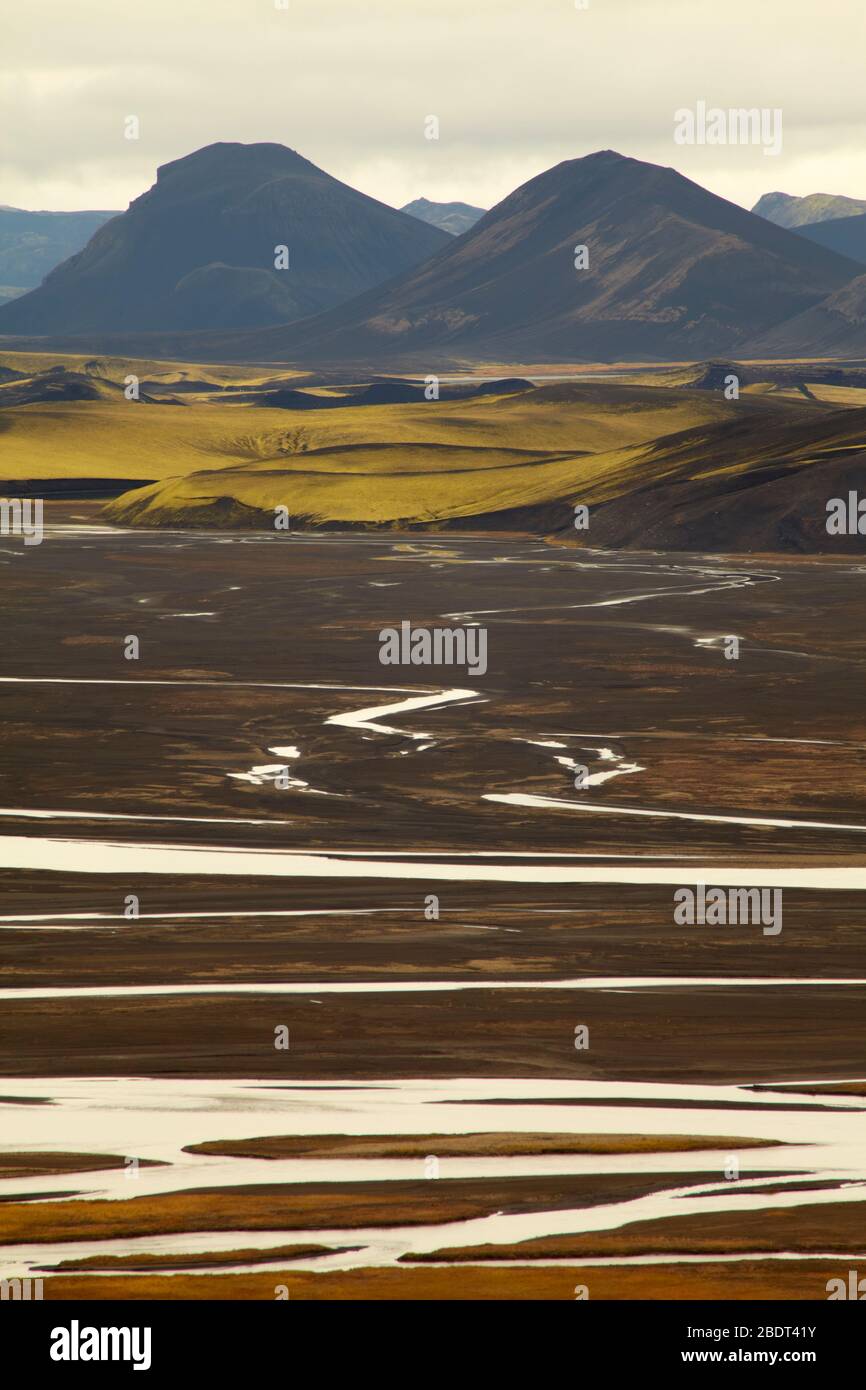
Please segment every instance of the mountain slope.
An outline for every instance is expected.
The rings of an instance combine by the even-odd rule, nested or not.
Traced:
[[[405,205],[402,211],[427,223],[438,227],[454,236],[460,235],[471,228],[484,214],[485,210],[460,202],[434,202],[421,197]]]
[[[715,196],[673,171],[606,151],[558,165],[526,183],[481,218],[476,226],[420,267],[351,303],[298,325],[222,339],[218,348],[232,358],[287,359],[429,363],[473,356],[501,361],[586,360],[650,357],[692,358],[732,352],[745,340],[810,307],[857,275],[858,265]],[[575,246],[588,246],[589,269],[575,269]]]
[[[866,265],[866,213],[856,216],[846,217],[803,225],[796,228],[797,233],[840,254],[844,255]]]
[[[855,199],[842,195],[813,194],[800,197],[779,192],[772,192],[761,197],[752,209],[753,214],[760,216],[780,226],[791,229],[810,224],[866,213],[866,201]]]
[[[159,168],[155,185],[94,235],[87,247],[53,271],[39,289],[0,308],[0,334],[75,334],[249,327],[286,321],[314,313],[352,297],[426,259],[449,240],[447,234],[349,188],[291,150],[276,144],[214,144]],[[289,269],[275,270],[275,247],[288,246]]]
[[[0,286],[27,289],[34,287],[58,264],[81,249],[98,229],[117,214],[110,211],[84,211],[68,212],[34,211],[2,206],[0,210]]]
[[[814,356],[831,357],[862,357],[866,352],[866,274],[863,274],[791,320],[778,325],[747,343],[747,356],[797,356],[802,350],[802,344],[808,343]]]
[[[862,536],[827,534],[827,504],[831,498],[844,498],[859,486],[866,439],[866,408],[830,411],[820,416],[792,415],[757,429],[748,417],[710,428],[700,427],[598,460],[606,464],[609,484],[592,512],[592,540],[586,532],[583,543],[615,548],[777,553],[862,554]],[[560,535],[572,541],[568,518],[564,517]]]

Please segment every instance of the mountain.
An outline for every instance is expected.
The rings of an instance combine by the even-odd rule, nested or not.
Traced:
[[[299,324],[206,341],[196,336],[189,350],[219,352],[232,360],[288,360],[412,364],[418,367],[470,358],[503,362],[693,358],[732,353],[746,340],[811,307],[857,276],[860,266],[712,194],[674,171],[606,151],[560,164],[524,184],[423,265],[347,304]],[[589,268],[575,269],[575,247],[588,247]]]
[[[797,233],[840,254],[862,263],[866,265],[866,213],[856,216],[846,217],[803,225],[796,228]]]
[[[484,215],[485,210],[460,202],[443,203],[430,201],[422,197],[404,205],[402,211],[427,223],[438,227],[456,237],[469,229]]]
[[[97,232],[84,249],[51,272],[40,288],[0,308],[0,334],[76,334],[248,327],[290,321],[337,304],[425,260],[450,240],[447,234],[348,187],[290,149],[277,144],[216,143],[159,168],[155,185]],[[289,269],[275,269],[275,247],[288,247]]]
[[[803,352],[802,344],[810,344],[809,350],[814,356],[862,358],[866,353],[866,273],[861,275],[792,319],[778,325],[750,341],[747,346],[748,356],[797,356]]]
[[[866,213],[866,201],[854,199],[841,195],[830,195],[818,193],[799,197],[779,192],[773,192],[762,196],[752,209],[753,213],[786,228],[799,228],[805,225]]]
[[[31,211],[0,205],[0,287],[7,291],[22,291],[35,287],[58,264],[81,249],[97,229],[116,214],[110,211],[83,211],[69,212]]]

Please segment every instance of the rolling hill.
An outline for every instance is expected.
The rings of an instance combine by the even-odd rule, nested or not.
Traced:
[[[303,375],[252,367],[53,356],[0,353],[0,493],[60,499],[114,499],[104,509],[105,519],[122,526],[272,529],[275,506],[287,507],[294,529],[458,529],[531,532],[594,547],[751,551],[853,551],[863,538],[826,535],[826,501],[858,487],[866,450],[866,366],[715,360],[551,384],[512,379],[462,381],[437,401],[426,400],[415,381]],[[580,502],[592,511],[589,531],[575,531],[573,508]],[[140,379],[140,400],[127,401],[122,386],[131,372]],[[740,380],[740,399],[727,400],[724,387],[732,371]]]
[[[755,466],[762,470],[768,448],[794,450],[817,429],[822,440],[839,432],[824,423],[850,414],[791,391],[774,394],[771,383],[731,404],[711,383],[716,363],[680,372],[681,384],[659,385],[589,382],[537,386],[503,381],[494,393],[461,400],[307,411],[300,420],[274,412],[194,407],[181,412],[137,411],[137,463],[150,484],[127,491],[106,507],[105,518],[117,524],[150,527],[271,528],[276,507],[287,507],[295,529],[450,528],[560,532],[573,541],[573,503],[584,502],[596,509],[617,503],[627,518],[629,501],[642,508],[644,492],[695,483],[703,500],[728,493]],[[131,416],[114,405],[88,408],[102,418],[106,444],[118,428],[133,429]],[[17,413],[34,462],[47,421],[37,421],[32,410]],[[591,543],[604,543],[603,531],[593,523]],[[179,460],[172,477],[165,463],[167,454]],[[734,461],[730,478],[726,471],[729,452]],[[188,452],[196,441],[198,462]]]
[[[331,307],[423,261],[450,241],[449,234],[383,204],[339,182],[290,149],[277,144],[214,144],[159,168],[155,185],[99,230],[82,250],[54,269],[39,289],[0,307],[0,334],[57,336],[244,327],[286,322]],[[288,269],[275,269],[275,247],[288,247]]]
[[[696,407],[694,393],[680,419],[691,413],[701,423],[656,436],[593,451],[545,450],[530,446],[431,443],[334,445],[176,477],[122,495],[104,508],[105,519],[117,524],[151,527],[270,528],[276,507],[287,507],[294,528],[368,529],[377,527],[522,531],[559,537],[563,542],[596,547],[710,551],[791,551],[862,552],[862,537],[827,536],[826,501],[859,485],[866,442],[866,409],[814,411],[790,401],[741,398],[736,412],[718,412],[718,395]],[[526,408],[555,415],[578,405],[592,421],[585,443],[604,414],[650,411],[657,429],[666,396],[672,425],[686,392],[668,388],[601,388],[602,392],[548,387],[498,403],[504,439],[516,438],[508,419]],[[590,527],[580,534],[574,530],[574,506],[580,502],[590,509]]]
[[[719,390],[693,390],[706,376],[704,369],[676,372],[673,389],[591,381],[537,386],[518,379],[479,384],[437,401],[384,397],[356,378],[340,386],[295,388],[294,396],[306,395],[306,408],[276,406],[273,398],[293,380],[257,369],[190,367],[116,359],[45,358],[5,354],[0,367],[10,378],[0,389],[0,493],[14,482],[126,476],[130,484],[230,469],[339,474],[422,473],[460,456],[489,470],[501,452],[516,451],[539,461],[612,451],[702,424],[723,423],[733,409]],[[736,408],[757,423],[796,410],[798,416],[820,409],[813,401],[743,397]],[[124,399],[123,384],[130,371],[139,376],[142,398],[137,403]],[[155,409],[157,402],[183,402],[183,409]],[[438,487],[445,489],[455,470],[446,466]]]

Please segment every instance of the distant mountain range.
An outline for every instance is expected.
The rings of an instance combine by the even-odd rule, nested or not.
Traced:
[[[450,202],[446,203],[432,202],[422,197],[404,205],[402,211],[432,225],[436,226],[453,235],[460,235],[471,228],[484,214],[485,210],[460,202]]]
[[[772,192],[761,197],[752,209],[753,213],[786,228],[798,228],[807,225],[866,213],[866,200],[859,200],[843,196],[818,193],[799,197],[779,192]]]
[[[188,359],[350,364],[417,369],[473,360],[500,362],[693,359],[721,355],[752,356],[771,341],[780,355],[813,355],[820,329],[822,352],[866,353],[866,297],[858,284],[861,262],[802,230],[792,231],[714,195],[673,170],[606,151],[564,162],[531,179],[458,236],[348,188],[284,146],[216,144],[162,167],[154,187],[96,233],[86,248],[52,272],[41,288],[0,308],[0,330],[7,348],[41,334],[56,348]],[[289,269],[274,270],[274,247],[289,247]]]
[[[214,144],[159,168],[156,184],[97,232],[84,249],[52,271],[39,289],[0,308],[0,332],[45,335],[248,327],[285,322],[316,313],[360,293],[426,259],[451,240],[448,234],[379,202],[336,180],[290,149],[276,144]],[[281,246],[289,268],[275,268]]]
[[[72,212],[30,211],[0,205],[0,298],[9,297],[9,291],[21,292],[39,285],[43,278],[59,263],[82,249],[97,229],[116,214],[110,211],[78,211]]]

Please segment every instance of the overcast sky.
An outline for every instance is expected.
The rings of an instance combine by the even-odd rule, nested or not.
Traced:
[[[154,181],[157,166],[216,140],[281,141],[357,188],[397,206],[417,196],[490,206],[528,178],[559,161],[604,148],[674,167],[702,184],[748,207],[765,191],[842,193],[866,198],[866,101],[862,68],[866,46],[866,0],[589,0],[586,10],[567,0],[289,0],[190,0],[30,0],[5,6],[0,31],[0,203],[29,208],[123,208]],[[760,147],[674,144],[674,112],[703,100],[710,106],[782,108],[783,151],[767,157]],[[140,139],[124,139],[124,119],[131,114],[140,118]],[[425,117],[439,117],[440,139],[425,139]]]

